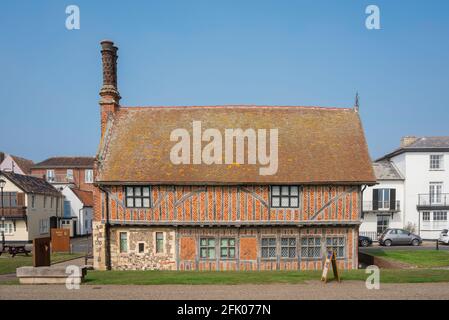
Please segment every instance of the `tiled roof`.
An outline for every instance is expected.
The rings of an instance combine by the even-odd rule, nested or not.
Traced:
[[[94,162],[95,157],[52,157],[45,160],[34,165],[32,168],[88,168],[93,168]]]
[[[31,160],[30,160],[12,155],[11,156],[13,159],[18,165],[22,171],[26,174],[30,174],[31,172],[31,168],[34,164],[35,163]]]
[[[353,109],[308,107],[252,106],[212,106],[210,107],[121,107],[109,124],[99,151],[99,171],[95,181],[102,183],[125,183],[198,184],[305,183],[376,183],[359,115]],[[241,164],[237,165],[216,164],[210,165],[203,164],[173,165],[170,160],[170,151],[175,142],[170,142],[170,133],[176,128],[184,128],[192,134],[192,120],[202,121],[202,130],[209,128],[216,128],[224,135],[225,128],[278,129],[279,139],[278,162],[279,166],[276,174],[263,176],[259,174],[260,165]]]
[[[71,189],[84,205],[86,207],[93,207],[93,192],[89,191],[80,190],[80,189],[73,188]]]
[[[373,162],[373,167],[375,175],[378,181],[379,180],[404,180],[403,176],[400,173],[397,169],[392,162],[385,160],[377,162]]]
[[[437,151],[435,152],[442,151],[449,151],[449,136],[436,136],[432,137],[419,137],[413,138],[416,140],[404,146],[402,146],[391,152],[383,156],[376,160],[377,161],[385,160],[402,153],[407,152],[422,152]]]
[[[26,175],[23,175],[10,172],[0,171],[0,176],[3,175],[26,193],[31,193],[49,195],[60,196],[61,193],[49,183],[43,179]]]

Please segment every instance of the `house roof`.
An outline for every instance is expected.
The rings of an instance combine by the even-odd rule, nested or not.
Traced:
[[[377,162],[373,162],[373,167],[375,175],[378,181],[379,180],[404,180],[404,178],[399,171],[394,165],[392,162],[385,160]]]
[[[48,195],[60,196],[62,194],[49,183],[45,180],[40,178],[9,172],[4,171],[0,171],[0,175],[5,177],[26,193],[30,193]]]
[[[45,160],[34,165],[32,168],[93,168],[95,157],[69,157],[63,156],[65,157],[52,157]]]
[[[84,207],[93,207],[93,192],[89,191],[86,191],[75,188],[70,189],[72,190],[82,203],[83,203]]]
[[[405,152],[426,152],[433,151],[438,152],[449,151],[449,136],[435,136],[431,137],[416,137],[415,141],[409,144],[402,146],[391,152],[383,156],[376,160],[377,161],[388,159],[397,155],[401,154]]]
[[[158,184],[240,184],[263,183],[340,184],[373,184],[376,180],[374,175],[362,126],[358,113],[351,108],[293,107],[269,106],[208,106],[206,107],[121,107],[114,117],[110,117],[98,152],[98,170],[96,181],[101,184],[151,183]],[[170,141],[170,135],[173,129],[184,128],[192,135],[192,122],[194,121],[201,121],[203,131],[208,128],[218,129],[224,137],[225,128],[260,129],[278,129],[279,140],[278,161],[278,169],[275,175],[259,175],[260,165],[238,164],[192,164],[174,165],[170,160],[170,150],[176,142]]]
[[[31,160],[16,156],[9,154],[9,155],[16,163],[25,174],[30,174],[31,172],[31,168],[34,164],[35,163]],[[1,164],[8,154],[4,153],[5,152],[0,152],[0,162]]]
[[[30,174],[31,172],[31,168],[34,164],[35,163],[31,160],[30,160],[20,157],[12,155],[11,156],[13,159],[24,173],[26,174]]]

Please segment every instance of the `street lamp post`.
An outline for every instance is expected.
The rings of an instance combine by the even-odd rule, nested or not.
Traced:
[[[4,251],[5,245],[5,221],[4,212],[3,193],[3,189],[6,183],[6,181],[2,179],[0,179],[0,196],[1,200],[2,218],[1,216],[2,224],[2,251]]]

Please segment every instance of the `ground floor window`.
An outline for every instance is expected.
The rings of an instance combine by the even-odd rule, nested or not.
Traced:
[[[326,244],[327,250],[332,250],[336,253],[336,257],[339,258],[343,258],[344,256],[345,241],[344,237],[340,236],[336,237],[327,237],[326,240]]]
[[[423,212],[422,216],[422,220],[425,221],[430,221],[430,212]]]
[[[125,253],[128,252],[128,236],[127,232],[120,232],[119,237],[120,241],[119,245],[120,247],[120,251],[121,253]]]
[[[235,257],[235,239],[233,238],[223,238],[221,239],[220,240],[220,256],[221,258],[230,259],[234,259]]]
[[[305,238],[301,238],[301,257],[304,258],[321,258],[321,238],[319,237],[303,237]]]
[[[163,252],[164,244],[164,236],[163,232],[156,232],[156,253],[161,253]]]
[[[389,227],[389,223],[390,217],[385,215],[378,215],[377,218],[377,234],[379,235],[383,233]]]
[[[13,223],[7,222],[5,222],[3,228],[3,224],[0,224],[0,232],[4,232],[5,235],[12,235],[14,231],[14,228]]]
[[[49,232],[49,220],[47,219],[41,219],[39,223],[39,230],[40,234],[45,234]]]
[[[200,241],[200,258],[205,259],[215,259],[216,257],[216,242],[214,238],[201,238]]]
[[[284,258],[295,258],[296,256],[296,238],[281,238],[281,257]]]
[[[436,221],[447,221],[447,212],[445,211],[436,211],[434,212],[433,213],[433,220]]]
[[[262,258],[266,259],[275,258],[276,258],[276,238],[262,238],[261,245],[261,250]]]
[[[145,245],[145,244],[141,242],[142,243],[138,243],[138,252],[140,253],[144,253]]]

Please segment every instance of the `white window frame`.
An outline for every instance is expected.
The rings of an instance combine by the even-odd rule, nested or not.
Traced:
[[[85,175],[85,183],[93,183],[93,169],[85,169],[84,173]]]
[[[380,188],[382,189],[378,189],[378,209],[381,210],[388,210],[390,209],[390,205],[391,195],[390,188]],[[388,195],[388,200],[385,200],[385,196]]]
[[[39,220],[39,231],[41,235],[44,234],[48,234],[49,232],[49,219],[43,219]]]
[[[434,171],[439,171],[444,170],[444,155],[442,154],[433,154],[429,155],[429,170]]]
[[[47,169],[46,174],[46,180],[49,182],[54,182],[55,180],[55,173],[54,169]]]
[[[430,182],[429,185],[429,203],[431,204],[436,203],[434,204],[438,204],[442,203],[443,186],[443,182]]]
[[[74,179],[73,169],[67,169],[66,174],[66,179],[69,181],[73,181]]]
[[[446,222],[448,221],[447,216],[447,211],[433,211],[433,216],[432,214],[433,221],[438,222]],[[444,219],[441,218],[445,217],[444,218]],[[437,218],[439,219],[436,219]]]
[[[0,223],[0,233],[3,233],[4,231],[4,235],[13,235],[14,233],[14,224],[11,222],[4,222],[4,224],[5,228],[3,230],[3,223]]]

